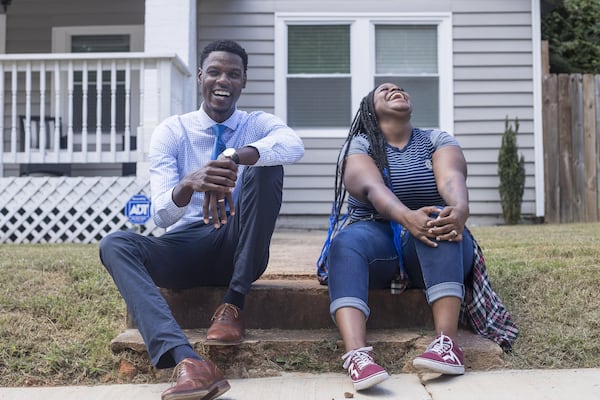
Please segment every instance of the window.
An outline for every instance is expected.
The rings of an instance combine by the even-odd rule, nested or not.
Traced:
[[[127,37],[129,51],[136,52],[143,51],[144,33],[144,29],[143,25],[118,25],[84,26],[52,27],[52,51],[56,53],[67,53],[77,48],[78,52],[85,52],[86,44],[81,42],[90,42],[86,39],[94,38],[97,46],[104,46],[104,50],[95,50],[98,51],[125,51],[124,46],[123,38]],[[115,46],[117,46],[117,50],[112,50]]]
[[[446,14],[435,15],[387,16],[339,15],[310,17],[294,14],[282,14],[277,16],[276,31],[276,52],[275,112],[303,135],[320,135],[324,130],[346,132],[363,96],[376,86],[385,82],[397,83],[411,94],[414,110],[412,118],[414,127],[433,127],[452,130],[451,31],[450,16]]]
[[[119,34],[117,35],[71,35],[71,52],[76,53],[103,52],[130,52],[130,34]]]
[[[350,118],[351,99],[350,52],[350,25],[293,25],[288,27],[287,95],[287,121],[291,126],[300,127],[333,127],[344,126]]]
[[[437,47],[437,27],[433,25],[375,25],[375,73],[374,86],[388,82],[394,83],[404,88],[411,96],[414,111],[411,119],[414,126],[423,127],[439,127],[439,112],[438,108],[439,100]]]

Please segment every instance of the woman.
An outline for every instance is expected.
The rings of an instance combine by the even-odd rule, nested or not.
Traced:
[[[456,340],[461,306],[465,293],[464,282],[471,272],[474,259],[474,241],[465,224],[469,215],[466,162],[458,142],[448,133],[438,130],[424,130],[411,126],[412,105],[409,94],[395,84],[386,83],[379,86],[363,99],[340,155],[336,180],[336,196],[330,229],[331,244],[327,241],[320,262],[324,260],[328,276],[331,315],[337,325],[345,346],[344,364],[356,390],[366,389],[386,379],[389,374],[374,361],[372,350],[366,343],[366,322],[370,312],[367,302],[368,289],[411,286],[425,289],[427,301],[431,306],[437,336],[423,354],[413,360],[414,367],[451,375],[464,374],[464,355]],[[347,190],[348,224],[344,226],[339,217]]]

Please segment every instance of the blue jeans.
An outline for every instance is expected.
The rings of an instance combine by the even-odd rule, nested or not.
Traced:
[[[245,171],[236,204],[236,214],[228,219],[228,223],[217,229],[210,223],[206,225],[201,221],[158,237],[146,237],[130,231],[118,231],[107,236],[100,243],[99,249],[101,261],[110,274],[126,303],[143,338],[152,361],[157,368],[168,368],[176,365],[168,350],[180,345],[189,344],[187,338],[174,318],[158,288],[181,289],[203,286],[226,286],[245,295],[250,291],[252,282],[259,278],[266,269],[269,256],[269,247],[282,200],[283,166],[270,167],[250,167]]]
[[[399,257],[393,242],[392,230],[388,221],[358,221],[346,226],[332,241],[327,258],[328,278],[330,301],[330,312],[333,318],[337,309],[344,307],[353,307],[363,312],[368,319],[370,314],[368,303],[368,290],[389,288],[391,282],[399,271]],[[407,230],[403,230],[402,243],[402,252],[404,267],[410,282],[409,287],[425,289],[429,305],[440,298],[451,296],[464,299],[464,281],[471,271],[473,262],[473,238],[465,228],[462,241],[458,242],[440,241],[437,248],[428,246],[412,236]]]

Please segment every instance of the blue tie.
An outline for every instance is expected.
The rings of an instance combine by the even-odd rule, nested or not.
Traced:
[[[215,160],[226,148],[226,146],[222,139],[222,134],[227,126],[220,124],[215,124],[217,125],[213,125],[213,130],[215,131],[215,135],[216,137],[214,145],[211,159]]]

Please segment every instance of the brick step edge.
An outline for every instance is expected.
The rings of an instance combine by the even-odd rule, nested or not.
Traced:
[[[192,329],[184,331],[196,351],[204,357],[215,362],[228,378],[248,378],[270,376],[276,376],[283,372],[343,372],[341,356],[344,352],[343,344],[336,329],[303,330],[279,330],[275,329],[263,330],[258,329],[246,330],[246,337],[242,344],[235,346],[209,345],[205,343],[206,329]],[[369,331],[367,337],[368,345],[373,346],[377,362],[391,373],[414,373],[412,359],[423,352],[435,336],[433,332],[402,330],[377,330]],[[460,330],[457,341],[464,351],[467,371],[476,371],[505,368],[502,349],[495,343],[466,330]],[[150,370],[158,382],[168,382],[172,369],[157,370],[152,367],[143,341],[138,329],[127,329],[111,341],[111,349],[113,353],[128,361],[142,372]]]

